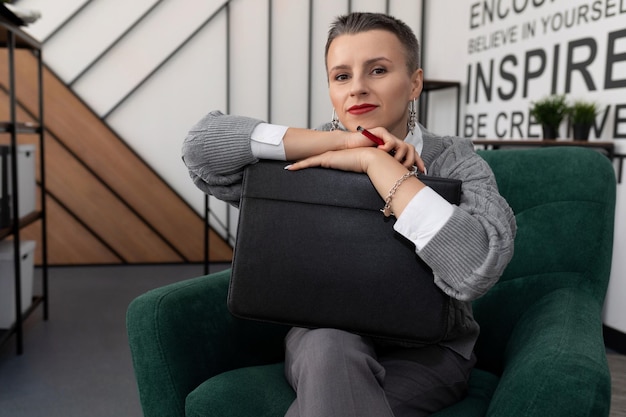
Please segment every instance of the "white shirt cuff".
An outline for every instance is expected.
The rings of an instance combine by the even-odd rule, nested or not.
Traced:
[[[454,205],[451,204],[429,187],[426,187],[416,194],[406,207],[394,225],[394,229],[403,236],[415,244],[417,251],[421,250],[437,233],[446,223],[452,215],[454,211]]]
[[[288,128],[287,126],[276,125],[265,123],[260,123],[254,129],[251,136],[251,146],[253,156],[260,159],[286,160],[286,157],[283,142],[283,138]]]

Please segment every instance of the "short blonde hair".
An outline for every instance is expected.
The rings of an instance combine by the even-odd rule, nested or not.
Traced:
[[[325,63],[327,60],[328,52],[331,44],[334,39],[341,35],[348,34],[355,34],[372,30],[384,30],[394,34],[399,40],[405,49],[406,63],[409,74],[420,68],[420,51],[419,43],[414,33],[410,27],[400,20],[388,15],[379,13],[369,13],[355,12],[337,17],[331,25],[325,49]]]

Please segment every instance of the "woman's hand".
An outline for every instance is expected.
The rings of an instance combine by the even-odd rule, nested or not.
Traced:
[[[421,172],[425,172],[424,163],[411,145],[408,145],[408,156],[414,155],[414,158],[408,157],[404,159],[404,162],[400,162],[397,156],[386,152],[380,148],[366,147],[361,147],[336,151],[330,151],[301,160],[285,167],[285,169],[292,170],[297,170],[314,167],[318,167],[331,168],[346,171],[369,173],[371,166],[393,163],[404,166],[407,169],[412,169],[416,164]]]
[[[367,172],[369,165],[377,157],[383,157],[390,158],[392,157],[377,149],[370,147],[358,147],[354,148],[335,151],[330,151],[317,155],[306,158],[285,167],[285,169],[292,170],[297,170],[314,167],[320,167],[336,169],[345,171],[360,172]]]
[[[406,174],[407,170],[413,168],[404,166],[393,156],[380,148],[368,147],[359,147],[355,148],[327,152],[307,158],[287,166],[284,168],[290,170],[296,170],[314,167],[332,168],[341,170],[366,173],[369,177],[380,196],[384,199],[399,178]],[[412,177],[406,180],[395,194],[391,207],[393,213],[397,216],[401,214],[408,203],[425,185],[416,178]],[[423,165],[421,159],[417,156],[418,162]]]
[[[384,144],[377,147],[377,149],[382,150],[390,154],[399,162],[404,166],[409,169],[414,166],[417,166],[419,171],[425,173],[425,166],[421,158],[417,152],[414,146],[404,141],[399,139],[390,133],[385,128],[377,127],[379,128],[367,129],[373,134],[384,140]]]

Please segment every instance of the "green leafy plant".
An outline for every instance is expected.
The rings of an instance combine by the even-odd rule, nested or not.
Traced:
[[[553,127],[558,127],[566,115],[568,110],[566,100],[564,95],[553,95],[535,102],[531,102],[532,106],[529,113],[534,117],[537,123]]]
[[[598,110],[597,105],[592,102],[580,101],[576,101],[569,107],[567,112],[570,120],[572,124],[581,124],[590,125],[594,123]]]
[[[567,110],[568,115],[573,131],[574,140],[588,140],[592,125],[595,123],[595,118],[598,112],[597,105],[594,103],[580,100],[573,103]]]
[[[541,124],[543,129],[543,139],[555,139],[559,137],[559,127],[566,115],[568,108],[565,97],[564,95],[552,95],[535,102],[531,102],[530,115],[534,117],[537,123]]]

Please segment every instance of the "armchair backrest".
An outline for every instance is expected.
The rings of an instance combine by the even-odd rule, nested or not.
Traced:
[[[549,293],[563,287],[577,287],[586,292],[601,308],[609,280],[612,253],[616,186],[614,169],[608,159],[596,151],[573,147],[552,147],[526,150],[478,151],[489,164],[495,175],[500,192],[507,200],[515,213],[518,229],[515,241],[514,256],[500,280],[486,295],[474,302],[475,317],[482,327],[477,349],[480,366],[499,374],[502,368],[503,355],[508,338],[518,318],[534,302]]]

